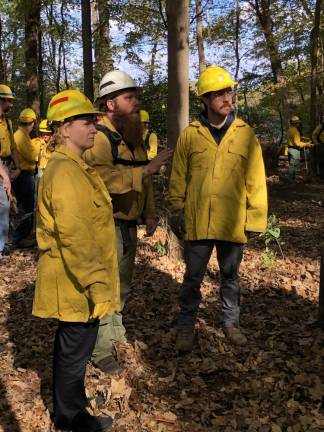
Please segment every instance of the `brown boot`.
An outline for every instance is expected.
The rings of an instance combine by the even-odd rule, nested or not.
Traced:
[[[242,346],[246,344],[247,343],[247,339],[243,333],[241,331],[239,327],[234,326],[230,326],[228,327],[224,327],[224,333],[229,340],[234,344],[240,346]]]
[[[193,350],[194,336],[195,338],[194,328],[189,327],[187,328],[179,328],[177,331],[176,350],[181,353],[189,353]]]

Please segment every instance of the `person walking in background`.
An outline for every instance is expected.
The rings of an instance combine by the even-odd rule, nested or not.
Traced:
[[[94,169],[89,167],[81,158],[84,151],[92,147],[96,133],[95,123],[97,114],[90,101],[79,90],[66,90],[55,95],[50,101],[47,116],[54,131],[53,145],[60,145],[51,157],[40,181],[38,199],[37,240],[40,252],[36,285],[33,306],[33,315],[42,318],[55,318],[59,320],[55,338],[53,376],[53,400],[54,410],[53,417],[56,428],[77,432],[96,432],[108,430],[112,424],[111,418],[90,415],[84,385],[86,366],[95,344],[98,330],[99,320],[120,310],[120,297],[115,232],[111,199],[105,185]]]
[[[225,335],[235,344],[244,345],[247,341],[239,326],[240,308],[240,296],[239,269],[243,254],[243,247],[250,232],[263,232],[267,224],[267,199],[266,180],[261,147],[251,127],[233,114],[233,86],[237,84],[226,70],[221,67],[210,66],[200,74],[197,86],[199,96],[204,105],[205,109],[197,120],[191,123],[181,134],[178,140],[173,160],[167,201],[171,214],[171,227],[177,236],[184,239],[184,256],[186,269],[179,297],[180,310],[177,320],[177,338],[176,347],[179,352],[191,352],[193,348],[195,323],[201,298],[200,287],[209,261],[214,248],[216,248],[221,280],[220,291]]]
[[[2,166],[8,172],[10,171],[11,182],[14,182],[19,176],[21,172],[19,164],[18,153],[15,142],[13,133],[12,124],[10,120],[6,116],[10,111],[12,109],[14,96],[12,90],[6,84],[0,84],[0,158]],[[0,181],[0,256],[9,255],[9,249],[7,245],[9,228],[9,221],[10,205],[7,193],[8,187],[8,183],[5,179],[5,175],[2,170],[2,174]],[[12,162],[14,166],[12,170]]]
[[[140,118],[143,125],[143,146],[147,153],[147,158],[150,160],[157,156],[158,150],[158,138],[156,134],[151,128],[149,113],[148,112],[144,110],[140,110]]]

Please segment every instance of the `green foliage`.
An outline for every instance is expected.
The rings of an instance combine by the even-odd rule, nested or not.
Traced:
[[[275,263],[277,258],[277,251],[274,250],[273,247],[274,246],[278,248],[282,257],[285,258],[281,247],[284,243],[280,240],[281,236],[281,229],[278,223],[276,216],[273,214],[269,216],[267,225],[266,230],[259,236],[264,240],[265,248],[262,257],[266,268],[270,269]]]
[[[162,243],[159,241],[155,243],[155,248],[158,254],[162,256],[165,256],[167,253],[167,249],[166,245]]]

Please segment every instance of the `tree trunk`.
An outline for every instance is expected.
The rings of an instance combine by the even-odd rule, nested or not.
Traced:
[[[93,18],[95,58],[95,80],[98,81],[103,77],[103,75],[109,71],[113,70],[113,63],[111,47],[110,36],[110,17],[109,2],[105,0],[93,0]]]
[[[4,65],[2,47],[2,42],[3,38],[2,29],[2,25],[1,16],[0,18],[0,81],[1,83],[6,81],[6,75]]]
[[[199,65],[199,74],[201,74],[206,68],[206,64],[204,47],[203,32],[203,18],[202,20],[203,15],[202,0],[196,0],[196,33],[198,51]]]
[[[188,39],[189,33],[189,0],[167,0],[167,7],[168,31],[168,110],[167,123],[168,133],[167,131],[168,146],[174,149],[178,138],[183,129],[188,125],[189,119],[189,43]]]
[[[26,77],[26,98],[27,106],[32,108],[38,116],[40,112],[39,83],[38,69],[39,59],[38,33],[40,30],[40,20],[41,2],[38,0],[30,2],[25,2],[25,56],[26,67],[25,71]]]
[[[310,35],[310,46],[311,68],[310,96],[310,134],[314,130],[316,126],[318,121],[317,114],[317,96],[316,92],[317,88],[317,69],[318,61],[320,53],[319,46],[320,24],[321,12],[323,5],[323,0],[316,0],[315,12],[314,17],[314,25]]]
[[[264,34],[268,51],[274,83],[277,85],[277,93],[280,101],[282,112],[283,121],[286,129],[288,128],[289,122],[289,114],[288,93],[285,84],[285,78],[283,72],[282,63],[278,43],[273,32],[273,22],[270,10],[270,0],[254,0],[254,8],[255,10]]]
[[[167,0],[168,41],[168,101],[167,124],[167,137],[168,147],[175,148],[178,137],[184,128],[188,125],[189,119],[189,20],[189,0]],[[182,251],[181,246],[170,230],[169,235],[170,240],[168,244],[170,256],[174,259],[181,259],[182,255]]]
[[[154,78],[155,64],[157,53],[157,44],[158,44],[157,40],[155,40],[152,48],[151,55],[151,60],[149,73],[148,82],[149,84],[153,84]]]
[[[90,0],[82,0],[81,4],[82,10],[82,31],[83,53],[83,59],[84,81],[84,92],[87,97],[92,101],[94,96],[93,81],[93,71],[92,48],[91,20],[91,11]]]
[[[241,13],[240,8],[240,0],[236,0],[236,8],[235,15],[236,19],[235,22],[235,56],[236,60],[235,77],[235,81],[237,81],[240,68],[240,50],[239,52],[240,44],[240,38],[241,24],[240,17]]]
[[[42,32],[39,28],[38,37],[39,57],[38,68],[39,86],[40,108],[40,114],[41,118],[45,118],[46,114],[44,106],[44,96],[43,75],[43,60],[42,39]]]

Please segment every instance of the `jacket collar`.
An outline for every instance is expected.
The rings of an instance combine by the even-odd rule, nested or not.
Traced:
[[[79,165],[85,170],[89,170],[90,168],[83,159],[80,158],[73,150],[69,148],[65,145],[61,145],[55,150],[56,152],[57,153],[62,154],[66,156],[74,161]]]
[[[201,120],[196,120],[190,123],[190,127],[194,127],[198,129],[198,132],[205,136],[208,140],[212,139],[214,142],[214,139],[207,125],[203,124]],[[246,123],[241,119],[235,116],[234,120],[226,132],[224,139],[230,137],[235,130],[239,127],[245,127]]]

